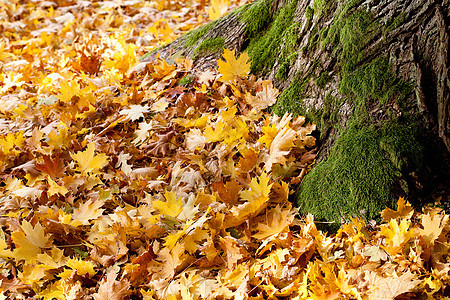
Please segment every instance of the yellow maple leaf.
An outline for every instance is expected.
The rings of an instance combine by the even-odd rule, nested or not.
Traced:
[[[422,237],[426,244],[432,245],[436,239],[440,236],[444,228],[444,224],[446,224],[448,220],[448,216],[446,216],[439,214],[432,215],[428,213],[421,216],[421,223],[424,229],[419,229],[420,234],[421,232]],[[443,222],[441,221],[446,220]]]
[[[75,80],[67,81],[62,81],[61,84],[60,91],[62,95],[59,98],[61,102],[67,103],[71,101],[73,97],[77,96],[80,94],[81,90],[80,84],[78,83],[76,79]]]
[[[186,231],[192,223],[192,221],[185,225],[185,226],[183,229],[183,230],[176,231],[175,233],[169,233],[164,239],[165,241],[164,246],[170,250],[176,245],[178,241],[180,241],[185,234]]]
[[[381,226],[380,231],[381,235],[386,236],[386,242],[387,246],[382,246],[389,254],[394,255],[399,252],[403,250],[403,246],[411,239],[417,234],[415,228],[410,228],[411,224],[407,219],[403,219],[398,223],[396,219],[392,219],[389,223]]]
[[[240,205],[236,206],[231,209],[233,216],[225,219],[223,227],[226,228],[234,227],[242,223],[247,219],[251,217],[259,214],[267,205],[269,198],[269,194],[273,184],[269,184],[270,178],[265,172],[259,176],[259,181],[255,176],[249,185],[249,189],[241,191],[240,195],[242,199],[246,201],[246,202]]]
[[[198,242],[208,237],[208,231],[201,229],[203,225],[206,221],[208,219],[207,215],[209,214],[211,207],[208,207],[204,215],[195,221],[192,219],[188,221],[185,225],[183,229],[171,234],[164,238],[165,241],[164,246],[171,250],[175,245],[177,243],[182,241],[183,246],[189,253],[193,253],[197,250],[199,246]]]
[[[288,127],[278,130],[278,133],[270,144],[269,153],[265,160],[265,167],[264,165],[266,171],[270,171],[274,163],[283,163],[286,161],[286,157],[290,152],[294,145],[294,141],[296,136],[296,132],[292,129]]]
[[[218,66],[218,70],[222,75],[221,80],[225,82],[232,81],[234,80],[236,76],[243,77],[247,76],[250,72],[250,68],[249,57],[247,52],[242,53],[237,60],[235,56],[235,50],[231,51],[225,48],[223,56],[226,61],[220,60],[217,61]]]
[[[214,127],[210,126],[206,127],[204,131],[203,135],[206,139],[207,142],[217,142],[222,140],[226,137],[227,131],[227,124],[223,122],[215,122]]]
[[[56,269],[64,265],[65,264],[65,260],[64,251],[55,247],[51,250],[50,254],[43,252],[45,253],[39,254],[37,256],[37,261],[41,263],[42,267],[47,270],[48,269]]]
[[[61,122],[55,127],[59,130],[57,132],[53,130],[48,134],[48,138],[47,143],[55,149],[58,149],[64,146],[67,146],[71,139],[71,137],[69,134],[67,125],[62,122]]]
[[[96,219],[102,215],[104,209],[99,209],[104,205],[105,201],[97,200],[95,201],[91,199],[91,200],[81,203],[79,207],[75,209],[72,215],[72,220],[69,224],[76,227],[82,225],[89,225],[89,221]]]
[[[208,9],[209,18],[211,21],[219,18],[225,14],[227,10],[230,5],[230,1],[228,0],[211,0],[209,11]]]
[[[24,137],[24,133],[25,132],[21,131],[15,134],[10,132],[5,135],[0,137],[0,151],[4,153],[2,154],[8,155],[12,154],[13,155],[18,155],[21,151],[15,149],[15,147],[17,147],[21,148],[25,139]]]
[[[154,300],[156,299],[152,296],[155,296],[155,291],[152,290],[146,291],[144,289],[140,289],[140,293],[142,294],[143,298],[143,300]]]
[[[1,229],[0,232],[0,257],[3,258],[12,257],[12,251],[8,249],[7,250],[8,246],[6,242],[4,233]]]
[[[39,297],[41,297],[45,300],[62,299],[67,299],[65,292],[64,294],[63,284],[63,280],[59,280],[54,283],[49,285],[43,290],[38,293]]]
[[[107,274],[102,280],[98,289],[98,292],[93,295],[94,300],[115,300],[126,299],[128,294],[130,293],[130,284],[127,279],[120,280],[116,280],[118,274],[114,271],[116,270],[110,269]]]
[[[204,128],[207,124],[210,118],[210,115],[208,114],[202,114],[202,115],[200,118],[196,119],[189,119],[179,118],[175,118],[172,120],[173,122],[182,126],[186,128],[196,127],[197,128]]]
[[[63,196],[68,193],[68,189],[64,186],[61,186],[51,179],[50,176],[46,176],[48,177],[46,178],[49,185],[49,187],[47,191],[47,195],[50,197],[53,195],[58,194],[63,195]]]
[[[153,202],[153,208],[157,209],[161,214],[164,214],[172,217],[176,217],[182,212],[183,208],[183,202],[181,198],[176,199],[178,198],[174,192],[170,191],[166,191],[164,194],[164,199],[165,197],[166,201],[160,201],[158,200]]]
[[[40,281],[45,275],[45,271],[43,267],[39,265],[24,264],[22,268],[22,272],[19,273],[18,276],[21,280],[23,283],[31,285]]]
[[[269,123],[269,119],[266,119],[266,124],[263,126],[261,128],[263,134],[258,140],[258,142],[265,144],[267,148],[270,148],[270,146],[273,140],[276,136],[278,132],[276,125],[277,124],[271,123]]]
[[[407,218],[407,219],[411,218],[414,212],[414,210],[410,204],[410,203],[406,201],[403,197],[400,197],[397,203],[397,210],[393,210],[389,208],[384,209],[381,213],[382,219],[383,217],[383,221],[388,222],[392,219],[397,218]]]
[[[76,154],[70,153],[71,157],[79,164],[77,170],[84,174],[95,171],[107,165],[108,161],[108,156],[102,153],[103,154],[94,155],[95,148],[95,144],[92,142],[90,142],[86,150],[77,152]]]
[[[13,252],[13,255],[16,260],[20,260],[24,259],[28,263],[34,263],[37,257],[37,255],[41,253],[41,248],[46,248],[48,245],[49,237],[45,236],[44,228],[39,222],[33,227],[28,221],[24,220],[21,225],[22,231],[16,231],[11,234],[12,239],[16,246]]]
[[[1,61],[5,62],[7,58],[12,57],[13,57],[14,59],[15,55],[9,52],[5,48],[5,44],[6,44],[4,40],[1,40],[0,43],[0,61]]]
[[[270,237],[275,236],[287,229],[294,219],[295,211],[287,210],[288,209],[283,209],[278,205],[268,213],[267,223],[259,223],[256,227],[259,233],[254,234],[253,237],[262,240],[266,239]]]
[[[81,276],[86,275],[84,274],[89,274],[90,277],[94,276],[97,273],[94,269],[95,265],[93,262],[89,261],[82,260],[78,258],[70,258],[66,259],[66,265],[70,268],[77,271],[76,272],[76,273]]]
[[[384,277],[380,276],[377,272],[368,272],[366,275],[370,284],[370,289],[369,298],[374,300],[379,299],[394,299],[398,296],[404,293],[411,291],[421,282],[416,275],[412,273],[408,269],[408,271],[400,276],[397,276],[394,272],[394,276]]]

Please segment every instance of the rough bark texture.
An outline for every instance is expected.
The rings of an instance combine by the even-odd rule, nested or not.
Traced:
[[[195,67],[202,69],[213,66],[221,54],[220,49],[226,47],[249,52],[252,62],[252,73],[272,79],[283,92],[273,110],[277,114],[288,112],[305,115],[320,128],[320,157],[317,164],[301,184],[296,200],[303,211],[313,213],[320,219],[339,222],[351,215],[361,215],[373,219],[384,206],[392,206],[399,195],[408,196],[412,202],[422,203],[440,195],[448,198],[450,137],[449,112],[449,10],[450,0],[345,0],[261,0],[241,8],[222,18],[188,34],[159,51],[166,58],[174,54],[195,57]]]

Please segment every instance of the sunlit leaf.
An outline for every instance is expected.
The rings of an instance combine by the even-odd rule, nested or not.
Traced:
[[[250,71],[250,63],[248,63],[249,57],[246,52],[241,54],[237,60],[235,56],[235,51],[233,50],[224,49],[224,53],[223,56],[226,61],[218,60],[217,63],[219,67],[218,70],[222,75],[221,81],[222,80],[226,82],[234,80],[236,76],[239,77],[244,77],[248,75]]]
[[[95,171],[107,165],[108,161],[108,156],[102,153],[100,154],[94,155],[95,148],[95,144],[91,141],[85,151],[80,151],[74,154],[70,152],[70,156],[79,164],[77,170],[83,173],[87,173]]]

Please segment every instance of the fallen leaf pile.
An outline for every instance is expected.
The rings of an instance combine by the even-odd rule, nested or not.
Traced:
[[[141,64],[137,57],[208,20],[216,18],[245,1],[212,1],[209,6],[203,1],[108,1],[100,2],[59,0],[55,1],[0,1],[0,214],[0,299],[372,299],[416,298],[431,299],[447,294],[450,281],[449,244],[449,218],[440,209],[429,207],[418,213],[402,198],[396,211],[387,209],[382,212],[383,223],[379,225],[354,219],[333,235],[317,230],[312,214],[300,219],[288,198],[315,158],[315,140],[311,135],[316,125],[306,123],[304,117],[270,116],[266,109],[274,104],[279,92],[269,81],[249,76],[249,62],[246,52],[237,57],[234,52],[224,48],[224,59],[218,61],[219,70],[193,71],[191,60],[182,58],[170,63],[158,58]]]

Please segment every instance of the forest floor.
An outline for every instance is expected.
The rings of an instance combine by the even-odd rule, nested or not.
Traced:
[[[279,91],[268,81],[249,75],[248,56],[225,49],[216,69],[193,73],[191,59],[181,57],[167,61],[157,59],[141,64],[138,59],[150,51],[175,39],[184,33],[250,1],[125,1],[0,1],[0,253],[0,299],[307,299],[435,299],[449,294],[450,274],[449,250],[450,234],[449,218],[440,208],[428,206],[418,213],[403,199],[399,199],[397,210],[384,209],[381,224],[356,218],[332,235],[317,229],[313,215],[301,216],[288,199],[313,164],[315,139],[310,135],[316,125],[307,123],[304,117],[272,116],[266,110],[276,102]]]

